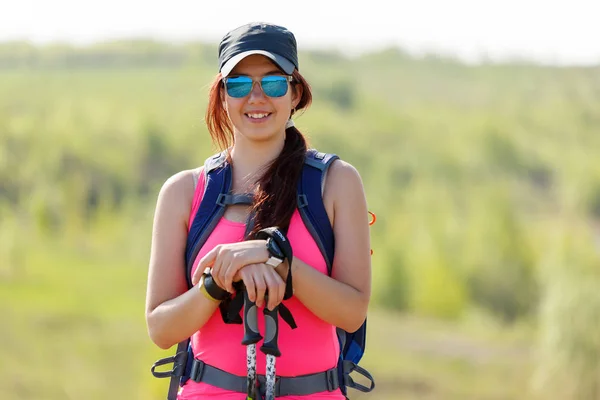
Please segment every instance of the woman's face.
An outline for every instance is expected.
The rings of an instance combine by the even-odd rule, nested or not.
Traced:
[[[229,96],[224,88],[222,95],[222,101],[237,134],[251,141],[268,141],[284,135],[286,123],[290,116],[292,110],[297,105],[300,97],[293,92],[291,83],[287,83],[288,87],[287,93],[281,97],[268,97],[263,91],[259,82],[266,75],[284,75],[269,58],[261,55],[251,55],[240,61],[228,76],[233,77],[243,75],[248,76],[255,81],[251,91],[247,96],[239,98]]]

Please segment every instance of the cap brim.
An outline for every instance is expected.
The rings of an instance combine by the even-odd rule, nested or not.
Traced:
[[[275,53],[262,50],[248,50],[250,51],[243,52],[233,57],[226,62],[221,69],[222,78],[228,76],[234,68],[241,60],[250,55],[259,54],[265,56],[269,58],[277,64],[286,74],[291,75],[295,68],[294,64],[281,55]]]

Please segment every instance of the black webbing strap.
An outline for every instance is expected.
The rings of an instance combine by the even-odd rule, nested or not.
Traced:
[[[253,199],[254,198],[253,194],[248,193],[242,194],[225,194],[221,193],[217,199],[217,204],[221,206],[226,207],[232,205],[252,205]]]
[[[295,377],[276,377],[275,396],[302,396],[327,391],[334,391],[339,388],[339,384],[336,367],[323,372]],[[194,359],[190,379],[196,382],[202,382],[225,390],[229,390],[242,393],[246,393],[246,377],[235,375],[209,365],[198,359]],[[259,386],[262,396],[264,390],[266,378],[264,375],[258,375]]]
[[[362,392],[367,393],[373,390],[375,386],[374,380],[370,373],[364,369],[353,362],[348,360],[344,360],[342,367],[343,369],[344,385]],[[358,383],[356,383],[350,375],[353,371],[359,374],[368,379],[371,383],[370,387],[367,387]]]
[[[158,378],[166,378],[170,377],[170,383],[167,395],[167,400],[176,400],[179,387],[180,379],[185,372],[188,356],[187,345],[188,341],[183,341],[178,344],[177,350],[175,355],[161,359],[155,362],[151,368],[151,371],[154,376]],[[165,365],[173,363],[173,368],[169,371],[157,372],[155,368]]]

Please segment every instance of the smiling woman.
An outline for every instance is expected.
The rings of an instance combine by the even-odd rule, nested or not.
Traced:
[[[220,70],[211,87],[206,119],[211,138],[224,150],[206,161],[202,167],[179,172],[167,180],[159,193],[154,222],[145,313],[150,337],[162,349],[179,343],[177,356],[163,361],[174,362],[169,399],[200,399],[217,396],[221,399],[256,399],[266,394],[266,399],[345,399],[347,386],[368,392],[373,389],[356,384],[347,376],[354,370],[373,380],[367,372],[357,366],[365,346],[365,323],[371,288],[369,221],[362,180],[354,167],[335,156],[308,149],[304,137],[291,120],[295,112],[311,105],[311,88],[300,73],[294,34],[280,26],[255,22],[238,28],[225,35],[219,47]],[[255,346],[265,337],[258,353]],[[287,323],[279,327],[279,316]],[[243,320],[239,315],[243,305]]]
[[[296,108],[303,108],[307,106],[311,98],[309,89],[306,90],[306,97],[302,103],[302,96],[305,87],[300,80],[295,80],[293,76],[287,75],[282,71],[274,68],[273,62],[268,58],[259,54],[254,54],[246,57],[240,61],[226,77],[217,77],[211,92],[211,97],[219,93],[219,98],[210,104],[221,104],[226,110],[234,132],[235,140],[240,140],[247,135],[253,135],[253,139],[271,140],[277,134],[282,141],[286,123],[292,116]],[[210,107],[206,115],[209,121],[213,111]],[[225,90],[220,89],[224,84]],[[293,89],[288,90],[291,84]]]

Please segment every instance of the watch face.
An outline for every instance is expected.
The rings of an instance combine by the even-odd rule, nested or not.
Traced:
[[[269,238],[267,242],[267,248],[270,253],[274,256],[281,259],[284,259],[285,257],[283,253],[275,241],[271,238]]]

